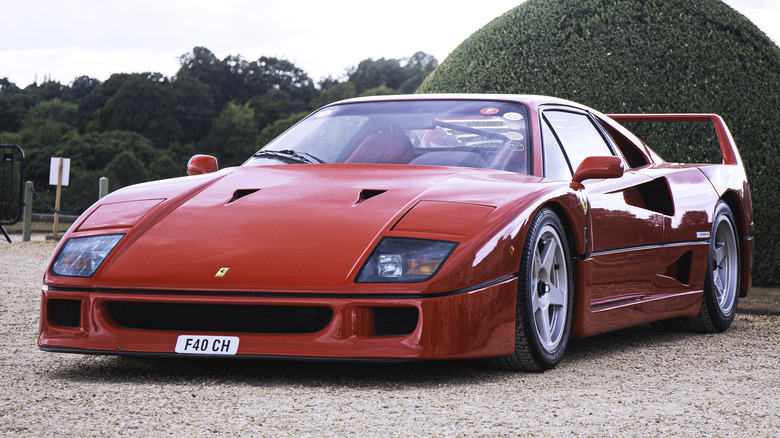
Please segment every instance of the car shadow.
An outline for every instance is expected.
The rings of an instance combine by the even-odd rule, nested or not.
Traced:
[[[660,348],[665,345],[676,343],[692,337],[703,336],[703,334],[697,333],[665,330],[653,328],[649,325],[641,325],[633,327],[580,339],[572,339],[569,344],[564,361],[571,364],[576,364],[580,362],[591,362],[620,353],[656,349]]]
[[[49,373],[50,377],[73,381],[84,381],[104,383],[177,383],[190,385],[194,383],[225,384],[247,384],[256,386],[277,385],[301,385],[310,387],[333,386],[385,387],[390,384],[402,384],[406,386],[421,386],[458,381],[477,381],[490,380],[492,372],[483,367],[476,361],[408,361],[401,362],[262,359],[160,358],[148,357],[86,356]]]
[[[81,382],[136,384],[240,384],[256,386],[291,385],[313,387],[330,387],[334,386],[372,388],[382,388],[391,385],[402,385],[408,387],[423,387],[442,384],[483,384],[515,377],[518,373],[488,369],[480,360],[415,361],[411,362],[339,361],[265,359],[225,359],[168,357],[164,358],[115,356],[78,356],[64,355],[48,373],[50,378]],[[697,334],[660,331],[645,325],[582,339],[572,339],[561,365],[568,369],[586,366],[604,357],[633,350],[650,349],[678,341]],[[519,373],[524,376],[541,375],[534,373]]]

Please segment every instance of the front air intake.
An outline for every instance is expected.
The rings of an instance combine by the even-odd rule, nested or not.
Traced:
[[[375,336],[401,336],[411,334],[417,327],[419,316],[419,310],[415,307],[378,307],[374,309],[374,332]]]
[[[52,324],[59,327],[76,328],[80,326],[81,302],[80,300],[61,299],[51,299],[47,301],[49,319]]]
[[[330,323],[333,315],[332,309],[328,307],[310,306],[229,305],[192,303],[109,302],[106,307],[110,316],[120,327],[141,330],[235,333],[278,334],[309,334],[321,331]]]

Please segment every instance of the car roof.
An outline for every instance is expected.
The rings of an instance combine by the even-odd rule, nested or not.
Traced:
[[[335,102],[329,105],[335,105],[366,102],[387,102],[391,101],[428,100],[480,100],[503,101],[523,103],[533,108],[537,108],[541,105],[548,104],[570,106],[586,110],[591,110],[590,108],[578,103],[564,99],[548,96],[524,94],[481,94],[459,93],[439,93],[435,94],[409,94],[389,95],[358,97]]]

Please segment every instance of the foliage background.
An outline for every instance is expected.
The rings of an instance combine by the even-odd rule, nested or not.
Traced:
[[[414,92],[439,61],[420,51],[405,59],[366,59],[347,69],[341,78],[326,78],[315,84],[305,72],[287,60],[267,56],[250,62],[235,54],[220,60],[207,48],[196,47],[180,57],[180,70],[171,78],[158,73],[113,74],[104,82],[83,75],[67,85],[48,80],[21,88],[7,79],[0,79],[0,144],[18,144],[25,152],[25,179],[33,181],[44,202],[52,207],[54,190],[48,188],[50,157],[71,157],[70,185],[62,191],[62,212],[78,214],[97,200],[99,177],[109,177],[111,190],[143,181],[186,175],[186,162],[195,152],[217,156],[221,166],[239,165],[259,148],[314,109],[335,100],[364,95]],[[44,203],[35,203],[35,210],[45,212],[49,209]]]
[[[467,39],[446,58],[420,88],[419,92],[462,92],[517,93],[552,95],[580,102],[606,113],[672,113],[676,112],[717,113],[725,119],[740,150],[750,181],[756,222],[754,280],[755,284],[780,284],[780,228],[776,225],[780,212],[780,146],[780,48],[746,18],[719,0],[642,0],[634,1],[592,0],[567,1],[551,0],[529,0],[490,23]],[[668,161],[695,162],[711,159],[713,149],[719,162],[717,144],[699,131],[689,134],[665,124],[653,130],[634,131]]]

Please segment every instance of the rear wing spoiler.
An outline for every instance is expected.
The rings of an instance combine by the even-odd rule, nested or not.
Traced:
[[[618,122],[710,122],[713,124],[720,147],[724,165],[738,165],[743,167],[742,161],[733,139],[725,123],[721,117],[715,114],[612,114],[607,116]]]

